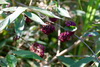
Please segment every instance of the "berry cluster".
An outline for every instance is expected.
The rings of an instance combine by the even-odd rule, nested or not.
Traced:
[[[47,25],[44,25],[41,29],[42,32],[48,35],[53,32],[55,31],[55,27],[51,24]]]
[[[59,37],[57,38],[62,42],[64,42],[70,40],[70,36],[71,36],[75,33],[73,32],[67,31],[62,33],[61,33]]]
[[[25,21],[27,24],[32,22],[32,20],[25,15],[26,19]]]
[[[45,56],[44,55],[44,52],[45,48],[42,44],[36,43],[32,44],[30,47],[30,51],[31,51],[35,53],[41,57]]]
[[[71,32],[73,31],[67,31],[62,33],[61,33],[59,37],[58,35],[58,39],[62,42],[64,42],[70,40],[70,38],[74,33],[76,31]],[[49,34],[55,31],[55,27],[51,24],[47,25],[46,25],[41,28],[41,31],[46,34],[48,35]],[[72,21],[69,21],[65,22],[65,23],[67,27],[73,26],[76,26],[76,23]],[[56,19],[52,18],[53,19],[55,20]]]

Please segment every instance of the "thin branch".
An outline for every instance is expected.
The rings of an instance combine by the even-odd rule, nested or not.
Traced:
[[[61,41],[59,39],[58,41],[58,45],[57,56],[59,54],[60,50]],[[61,30],[59,26],[58,27],[58,36],[60,36]],[[58,23],[60,26],[60,19]]]
[[[64,57],[90,57],[94,55],[92,55],[64,55]]]
[[[52,58],[48,63],[49,64],[53,62],[53,61],[57,59],[57,56],[60,56],[66,53],[80,44],[78,43],[81,43],[81,40],[77,40],[74,44],[67,49],[66,49],[62,51],[57,55]],[[81,36],[80,38],[82,38]]]
[[[82,39],[76,35],[75,36],[83,42],[93,54],[99,63],[100,63],[99,59],[98,58],[94,52],[88,45],[88,44],[85,43],[83,39]]]
[[[29,6],[31,6],[33,1],[34,0],[30,0]]]

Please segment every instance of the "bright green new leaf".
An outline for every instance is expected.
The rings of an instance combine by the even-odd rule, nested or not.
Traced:
[[[16,57],[13,55],[8,55],[7,54],[6,59],[8,63],[9,67],[16,67],[17,61]]]
[[[29,51],[23,50],[17,50],[19,51],[14,51],[13,53],[23,58],[31,58],[36,59],[43,60],[41,57],[34,53]]]
[[[25,13],[29,18],[38,23],[42,25],[48,25],[42,21],[36,14],[28,12],[25,12]]]

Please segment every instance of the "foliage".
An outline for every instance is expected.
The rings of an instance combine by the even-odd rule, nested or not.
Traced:
[[[100,12],[100,0],[54,0],[0,0],[0,66],[3,67],[42,67],[48,65],[46,66],[57,67],[65,66],[70,67],[99,67],[100,59]],[[30,46],[36,42],[42,45],[39,45],[31,46],[35,48],[33,48],[33,53],[30,49]],[[44,53],[42,58],[39,55],[39,51],[41,54]],[[45,46],[45,50],[42,51],[44,52],[41,52],[42,48],[44,49],[43,46]],[[66,22],[68,22],[69,20],[69,24],[67,26]],[[44,32],[48,33],[49,34],[44,34]],[[74,23],[70,23],[71,20]],[[53,23],[53,20],[57,20],[55,21]],[[61,33],[64,32],[66,33]],[[60,41],[63,40],[65,41]],[[36,52],[35,50],[36,48]]]

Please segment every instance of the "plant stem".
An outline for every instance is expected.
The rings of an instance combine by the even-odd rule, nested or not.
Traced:
[[[80,42],[83,42],[93,54],[99,63],[100,63],[100,62],[93,50],[88,46],[89,45],[85,43],[83,39],[82,39],[76,35],[73,36],[75,36],[80,40],[82,41]]]
[[[31,6],[33,1],[34,0],[30,0],[29,6]]]
[[[59,54],[60,50],[61,41],[59,39],[58,41],[58,45],[57,56]],[[58,36],[60,36],[61,30],[59,26],[58,27]],[[58,23],[60,26],[60,19]]]

